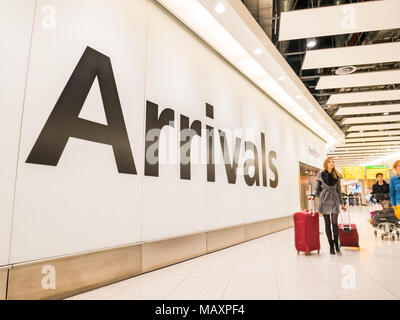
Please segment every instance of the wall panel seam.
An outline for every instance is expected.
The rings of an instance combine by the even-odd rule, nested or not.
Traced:
[[[16,197],[17,181],[18,177],[19,161],[21,145],[22,130],[23,124],[24,111],[26,99],[27,85],[28,81],[31,53],[33,37],[36,18],[36,14],[37,4],[38,0],[35,0],[35,4],[33,12],[33,17],[32,22],[30,39],[29,46],[27,63],[25,81],[25,85],[23,99],[21,114],[20,123],[17,154],[16,163],[15,173],[14,188],[13,196],[12,213],[11,218],[10,235],[9,244],[8,263],[11,264],[11,252],[12,244],[13,228],[15,208]]]

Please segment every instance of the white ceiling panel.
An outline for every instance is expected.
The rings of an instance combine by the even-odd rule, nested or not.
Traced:
[[[379,130],[385,130],[396,129],[400,129],[400,124],[394,123],[390,124],[386,124],[372,125],[362,125],[352,126],[346,131],[356,131]]]
[[[388,115],[384,116],[369,116],[359,117],[345,118],[342,123],[345,124],[355,124],[368,123],[387,122],[395,122],[400,121],[400,115]]]
[[[389,131],[381,131],[363,132],[353,132],[347,135],[347,138],[360,137],[364,137],[383,136],[391,136],[400,135],[400,130],[393,130]]]
[[[400,100],[400,90],[382,90],[378,91],[354,92],[349,93],[335,94],[330,96],[327,102],[328,105],[333,104],[355,103],[362,102],[385,101],[396,100]]]
[[[339,146],[342,146],[347,147],[364,146],[374,146],[391,145],[400,145],[400,141],[386,141],[382,142],[373,142],[357,143],[343,144]]]
[[[384,150],[392,149],[396,149],[400,148],[400,143],[396,145],[382,146],[340,146],[335,148],[335,151],[344,150],[342,151],[353,150],[375,150],[386,149]]]
[[[347,166],[351,166],[355,164],[365,163],[378,159],[378,157],[374,158],[351,158],[333,157],[334,160],[337,167]]]
[[[346,138],[343,142],[343,143],[360,142],[364,141],[368,142],[373,141],[395,141],[399,140],[400,142],[400,137],[393,136],[395,137],[373,137],[363,138],[365,137],[359,138],[354,138],[348,139]]]
[[[389,104],[387,105],[375,105],[369,106],[347,107],[340,107],[336,113],[335,114],[336,116],[345,115],[349,115],[370,114],[374,113],[395,112],[400,112],[400,104]]]
[[[391,70],[387,71],[367,72],[356,73],[347,75],[338,75],[324,76],[320,77],[316,87],[317,90],[327,89],[342,88],[349,88],[379,85],[397,84],[400,83],[400,70]]]
[[[334,155],[339,156],[339,157],[348,155],[353,156],[356,158],[359,157],[366,156],[367,159],[369,157],[369,153],[353,153],[349,152],[351,153],[339,153],[335,154],[335,153],[328,154],[328,156],[332,156]],[[390,154],[393,152],[389,152],[385,153],[381,152],[380,153],[376,153],[372,154],[375,156],[379,156],[382,157]]]
[[[340,163],[346,165],[349,163],[358,162],[358,161],[367,162],[364,160],[372,160],[376,159],[381,158],[381,156],[369,157],[356,157],[352,156],[346,157],[332,156],[332,157],[335,161],[336,164]]]
[[[390,151],[386,152],[376,152],[372,153],[366,152],[355,152],[350,151],[346,152],[337,152],[339,153],[333,152],[328,154],[328,156],[336,155],[337,156],[350,156],[359,157],[363,156],[368,157],[371,155],[376,156],[384,156],[393,152]]]
[[[400,21],[398,14],[400,11],[400,0],[384,0],[382,1],[371,1],[360,3],[323,7],[300,10],[295,10],[281,13],[279,36],[279,41],[343,34],[381,30],[400,28]]]
[[[355,149],[350,148],[340,149],[335,149],[335,150],[330,152],[329,154],[340,153],[364,153],[370,155],[368,154],[382,153],[393,152],[400,149],[400,147],[399,145],[391,148],[387,148],[373,149],[373,151],[372,151],[368,149]]]
[[[382,63],[400,61],[400,42],[390,42],[392,43],[387,43],[368,45],[326,49],[314,50],[307,50],[305,56],[303,63],[302,69],[312,69],[334,67],[339,67],[353,65],[360,65],[376,63]]]
[[[375,156],[377,157],[351,157],[347,158],[339,157],[333,157],[335,161],[336,165],[337,164],[349,165],[350,163],[359,162],[363,162],[363,163],[374,160],[382,157],[378,156]]]

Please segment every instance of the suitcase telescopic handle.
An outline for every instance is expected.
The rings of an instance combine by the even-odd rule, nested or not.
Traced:
[[[310,211],[311,215],[314,215],[315,213],[315,198],[311,200],[310,199],[308,200],[309,204]]]
[[[348,223],[349,228],[350,230],[352,229],[351,226],[350,216],[349,209],[348,207],[346,211],[345,211],[342,209],[341,208],[342,215],[347,211]],[[342,220],[342,224],[344,225],[344,219],[342,216],[341,220]]]

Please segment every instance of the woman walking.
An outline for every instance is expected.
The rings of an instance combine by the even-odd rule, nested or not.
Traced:
[[[339,235],[338,216],[341,208],[345,211],[346,209],[342,195],[340,179],[341,179],[340,173],[336,170],[334,162],[332,158],[328,157],[324,162],[323,167],[324,170],[320,171],[317,175],[317,182],[313,193],[309,198],[310,200],[314,200],[316,196],[319,197],[318,211],[323,214],[326,234],[330,245],[330,254],[335,254],[335,248],[337,253],[340,253],[339,241],[338,240]]]
[[[390,178],[390,198],[392,206],[395,206],[400,205],[400,160],[394,161],[393,168],[397,174]]]

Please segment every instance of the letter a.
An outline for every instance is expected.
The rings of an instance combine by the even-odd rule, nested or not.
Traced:
[[[119,173],[137,174],[120,103],[110,58],[91,48],[87,47],[59,98],[26,161],[28,163],[56,166],[70,137],[106,144],[112,146]],[[79,118],[80,111],[97,76],[107,121],[106,125]]]

